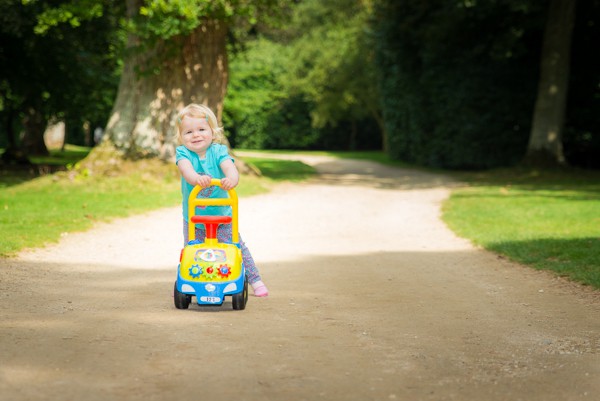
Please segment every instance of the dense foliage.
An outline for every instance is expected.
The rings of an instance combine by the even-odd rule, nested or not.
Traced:
[[[450,168],[484,168],[517,164],[526,151],[539,75],[539,61],[547,1],[514,0],[503,2],[448,1],[384,0],[377,3],[375,26],[382,105],[385,124],[390,136],[390,155],[394,158],[430,166]],[[598,51],[593,48],[600,40],[598,33],[598,0],[582,0],[574,41],[576,45],[572,62],[572,74],[565,140],[565,152],[571,164],[580,164],[585,160],[589,167],[591,154],[599,155],[597,144],[600,134],[597,123],[599,89],[598,56],[590,63],[583,59]]]
[[[435,167],[466,168],[489,167],[516,163],[525,151],[527,142],[537,81],[538,54],[529,50],[539,48],[543,23],[539,9],[518,7],[510,2],[494,2],[482,7],[443,1],[423,2],[407,0],[383,2],[377,10],[380,23],[378,48],[384,118],[390,137],[390,155],[394,158]]]
[[[598,51],[600,40],[600,0],[579,0],[577,4],[577,10],[572,47],[569,95],[567,105],[566,124],[563,142],[566,157],[570,164],[586,168],[600,169],[600,120],[598,116],[600,112],[600,58]]]
[[[308,116],[308,107],[301,99],[288,97],[279,78],[285,71],[284,65],[289,57],[289,49],[282,45],[265,40],[256,40],[248,45],[247,51],[234,58],[230,65],[231,76],[224,108],[224,122],[232,146],[258,149],[281,148],[304,148],[311,145],[319,136],[318,130],[312,128]]]
[[[118,80],[118,63],[122,41],[119,29],[122,1],[95,1],[97,7],[90,7],[89,1],[78,2],[80,17],[75,17],[76,10],[60,13],[51,12],[57,2],[41,1],[1,0],[0,5],[0,40],[2,44],[0,52],[0,113],[1,127],[0,146],[18,145],[18,133],[25,129],[26,134],[41,135],[50,120],[66,120],[69,139],[72,143],[84,143],[84,121],[92,129],[96,126],[103,126],[112,106]],[[29,149],[30,153],[36,153],[37,149]]]
[[[229,82],[223,115],[224,125],[233,147],[304,149],[383,149],[393,158],[427,166],[475,169],[518,164],[526,153],[539,77],[540,56],[549,0],[461,0],[449,2],[442,0],[255,0],[147,0],[135,3],[137,10],[126,19],[125,2],[114,0],[0,0],[0,147],[10,146],[21,132],[39,131],[52,119],[66,120],[71,143],[84,143],[83,124],[104,125],[114,102],[127,32],[135,32],[142,47],[151,48],[156,41],[179,43],[176,39],[188,34],[209,18],[217,18],[227,26],[229,34]],[[569,165],[600,169],[600,57],[596,56],[600,39],[600,0],[578,0],[571,52],[570,77],[563,143]],[[140,66],[138,73],[156,74],[155,67],[168,62],[173,53],[159,51],[157,63]]]
[[[365,33],[368,24],[369,8],[367,2],[351,0],[304,0],[296,6],[284,29],[264,31],[248,44],[246,51],[232,58],[230,67],[231,75],[225,107],[225,124],[231,135],[230,140],[234,146],[250,148],[340,149],[380,149],[382,145],[382,132],[378,124],[380,117],[378,97],[373,82],[374,67],[369,38]]]

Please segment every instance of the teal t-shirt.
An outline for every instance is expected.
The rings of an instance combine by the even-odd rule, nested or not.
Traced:
[[[184,146],[178,146],[176,149],[176,163],[183,159],[189,160],[196,172],[202,175],[206,174],[215,179],[221,179],[225,177],[220,165],[224,160],[235,160],[229,155],[227,146],[213,143],[207,150],[205,158],[201,160],[197,153],[191,151]],[[182,176],[181,180],[182,206],[183,218],[188,221],[188,198],[194,186],[189,184]],[[226,215],[231,216],[231,207],[227,206],[209,206],[205,208],[197,208],[196,213],[200,215]],[[197,197],[208,198],[224,198],[228,197],[227,192],[218,187],[215,186],[202,189],[199,193]]]

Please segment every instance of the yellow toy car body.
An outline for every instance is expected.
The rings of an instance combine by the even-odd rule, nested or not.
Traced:
[[[196,198],[202,187],[196,186],[190,194],[188,201],[189,208],[188,213],[188,244],[182,249],[176,282],[174,288],[174,301],[177,309],[187,309],[194,295],[199,305],[222,305],[226,296],[232,296],[233,308],[237,310],[245,309],[248,297],[248,283],[246,279],[239,241],[238,226],[238,198],[234,189],[227,191],[229,198]],[[231,206],[233,216],[205,216],[196,214],[196,208],[203,206]],[[232,224],[232,243],[223,243],[218,241],[216,233],[219,224]],[[201,242],[195,238],[195,230],[196,224],[203,224],[206,229],[206,241]],[[212,179],[211,185],[220,186],[220,180]]]

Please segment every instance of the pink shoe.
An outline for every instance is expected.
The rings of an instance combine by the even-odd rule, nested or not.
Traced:
[[[256,282],[251,284],[252,288],[253,288],[254,296],[259,297],[264,297],[268,296],[268,290],[267,288],[262,281],[258,281]]]

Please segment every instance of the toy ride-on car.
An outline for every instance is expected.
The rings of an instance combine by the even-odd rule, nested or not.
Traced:
[[[198,193],[203,189],[199,186],[195,186],[189,196],[188,203],[188,242],[181,252],[177,278],[174,288],[174,302],[177,309],[188,309],[194,295],[198,305],[222,305],[226,296],[231,296],[233,309],[238,310],[245,309],[248,297],[248,284],[243,263],[239,241],[238,226],[238,197],[234,189],[227,191],[228,198],[197,198]],[[231,206],[232,216],[224,216],[200,215],[196,214],[196,208],[208,206]],[[232,243],[219,242],[217,238],[217,229],[220,224],[232,224]],[[196,224],[204,224],[206,231],[206,238],[203,243],[195,238],[195,230]],[[220,180],[213,179],[210,186],[221,186]]]

